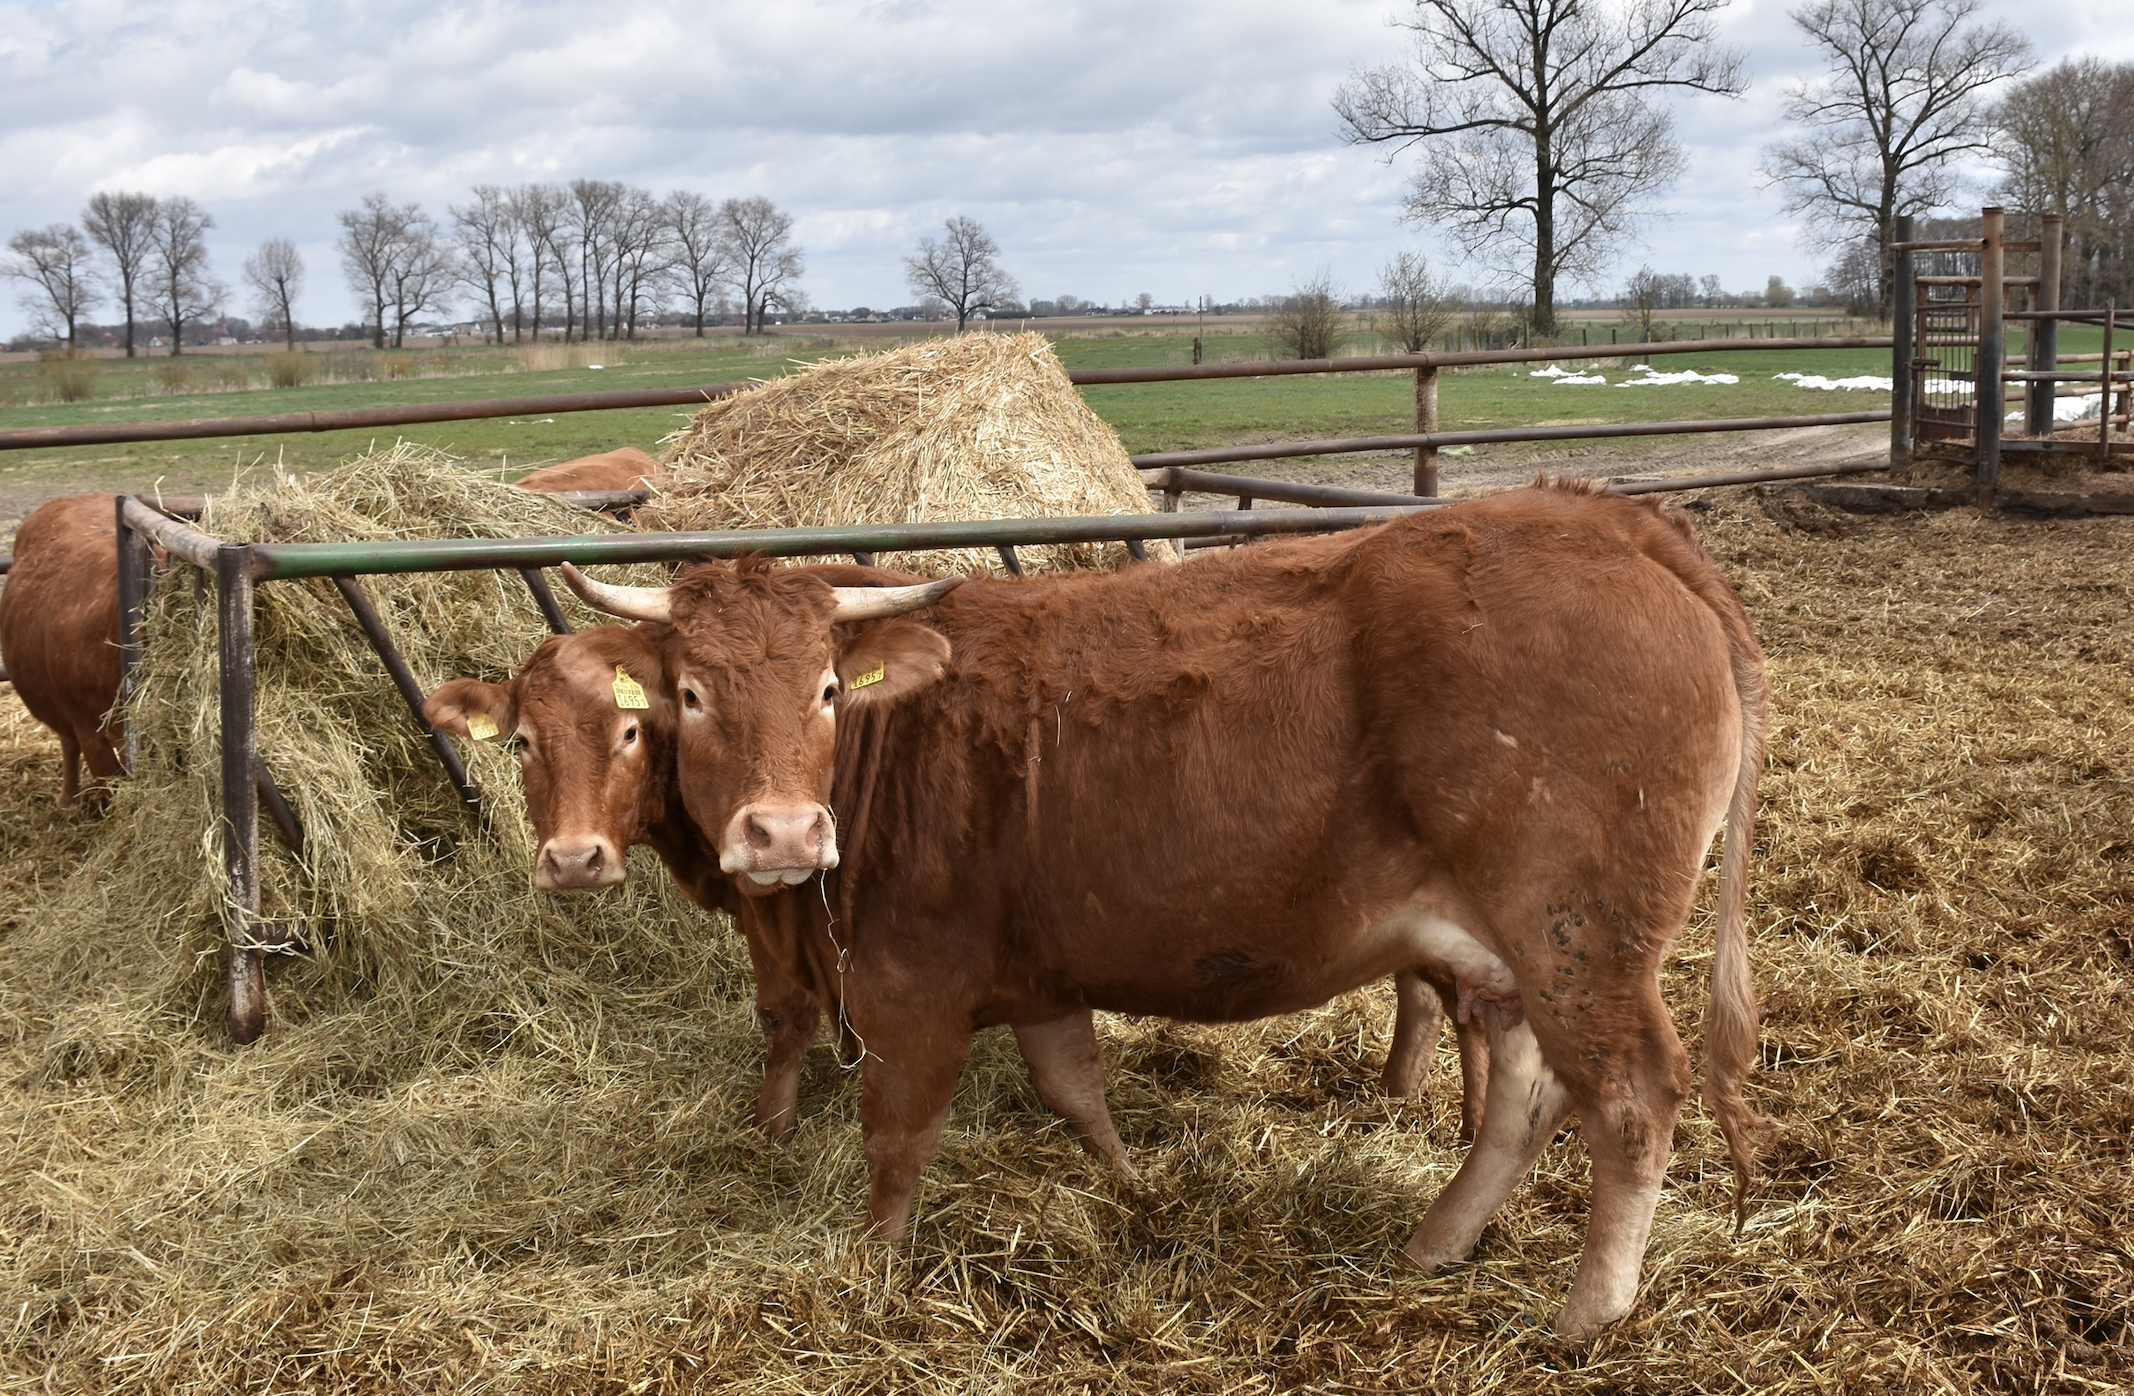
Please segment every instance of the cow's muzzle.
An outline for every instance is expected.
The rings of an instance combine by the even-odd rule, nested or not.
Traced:
[[[535,888],[545,891],[590,891],[615,885],[624,881],[626,869],[619,849],[609,840],[602,836],[574,837],[557,836],[544,842],[537,856],[534,874]]]
[[[781,805],[759,803],[742,807],[729,822],[721,848],[721,870],[742,879],[743,890],[769,889],[801,883],[815,872],[837,867],[838,859],[834,824],[828,810],[816,802]]]

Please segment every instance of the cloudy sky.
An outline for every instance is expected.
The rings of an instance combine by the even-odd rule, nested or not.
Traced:
[[[1463,272],[1430,235],[1398,221],[1404,165],[1339,143],[1328,98],[1344,74],[1402,51],[1389,21],[1403,0],[607,0],[592,3],[420,0],[0,0],[0,233],[77,217],[89,192],[113,187],[194,196],[215,215],[214,268],[233,285],[245,253],[269,236],[295,240],[312,268],[300,318],[334,324],[355,313],[333,254],[334,214],[377,188],[441,215],[475,183],[598,177],[715,196],[765,194],[795,214],[816,305],[908,304],[900,257],[946,216],[969,213],[990,227],[1027,296],[1077,295],[1113,304],[1146,290],[1164,303],[1280,292],[1323,267],[1349,288],[1366,288],[1392,251],[1424,247],[1457,277]],[[1735,0],[1721,22],[1725,41],[1746,53],[1753,85],[1745,99],[1685,98],[1673,106],[1690,171],[1602,289],[1642,262],[1749,288],[1775,273],[1802,285],[1821,264],[1755,176],[1758,149],[1779,134],[1783,85],[1811,63],[1777,0]],[[2095,0],[1985,0],[1984,13],[2026,25],[2046,62],[2077,51],[2134,59],[2134,31]],[[11,293],[0,300],[0,336],[27,327]]]

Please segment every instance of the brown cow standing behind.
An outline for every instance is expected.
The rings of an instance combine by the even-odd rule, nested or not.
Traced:
[[[551,493],[636,490],[660,476],[662,466],[657,459],[635,448],[620,449],[536,469],[513,483],[518,487],[529,491]]]
[[[61,806],[73,806],[80,792],[79,764],[85,759],[98,788],[122,773],[123,720],[113,713],[119,686],[116,508],[114,494],[98,493],[61,497],[39,507],[20,525],[13,547],[14,562],[0,590],[0,661],[29,712],[58,735],[63,755]]]
[[[750,950],[759,1024],[768,1038],[764,1081],[754,1113],[758,1126],[773,1139],[784,1138],[793,1127],[803,1060],[818,1031],[823,1003],[835,1000],[826,987],[786,974],[787,957],[762,952],[781,903],[806,895],[797,891],[766,899],[738,896],[720,868],[718,851],[701,838],[682,805],[674,764],[675,713],[660,661],[666,626],[603,626],[545,640],[507,685],[453,678],[428,696],[423,712],[432,725],[461,737],[516,739],[537,849],[534,884],[548,891],[591,891],[623,882],[627,847],[650,845],[686,895],[698,905],[731,913]],[[1075,1127],[1086,1149],[1123,1173],[1132,1171],[1105,1102],[1102,1069],[1089,1013],[1059,1023],[1018,1026],[1016,1043],[1044,1102]],[[916,581],[901,574],[837,565],[811,569],[836,584],[863,586]],[[615,684],[622,673],[643,689],[644,709],[618,707]]]
[[[685,804],[745,893],[834,866],[838,891],[779,947],[836,988],[864,1053],[862,1113],[875,1229],[900,1237],[974,1029],[1094,1008],[1222,1022],[1298,1010],[1383,975],[1426,967],[1457,982],[1462,1010],[1483,1014],[1492,1052],[1480,1137],[1405,1249],[1405,1259],[1430,1272],[1463,1259],[1569,1114],[1579,1115],[1593,1170],[1587,1242],[1558,1331],[1585,1335],[1629,1312],[1690,1073],[1656,981],[1662,955],[1684,926],[1711,837],[1727,825],[1706,1040],[1706,1097],[1727,1138],[1743,1208],[1755,1119],[1741,1095],[1757,1037],[1744,904],[1766,705],[1761,656],[1742,605],[1685,524],[1653,504],[1562,485],[1467,502],[1346,537],[1262,545],[1184,567],[1022,583],[976,579],[934,606],[931,626],[906,617],[862,626],[850,593],[762,566],[699,566],[668,589],[601,587],[565,570],[587,599],[617,614],[674,624],[665,667],[680,702],[679,774]],[[828,812],[833,798],[850,819],[842,851]]]

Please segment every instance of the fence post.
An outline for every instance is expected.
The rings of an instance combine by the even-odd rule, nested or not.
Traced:
[[[2042,312],[2057,312],[2060,307],[2061,251],[2064,218],[2049,213],[2041,218],[2038,286],[2033,309]],[[2055,425],[2057,382],[2035,381],[2028,385],[2025,428],[2028,435],[2042,437],[2051,435]],[[2048,319],[2032,320],[2027,343],[2027,365],[2035,372],[2049,372],[2057,369],[2057,320]]]
[[[2113,345],[2116,317],[2116,301],[2107,299],[2103,323],[2100,388],[2100,422],[2098,448],[2099,469],[2109,464],[2109,451],[2113,409]]]
[[[1415,376],[1415,430],[1417,434],[1435,434],[1438,429],[1438,370],[1434,363],[1417,369]],[[1413,493],[1419,497],[1432,498],[1439,496],[1438,452],[1436,446],[1417,446],[1415,453]]]
[[[1914,344],[1915,297],[1916,293],[1914,254],[1906,245],[1913,240],[1914,219],[1908,214],[1894,219],[1892,240],[1900,245],[1894,259],[1892,293],[1892,381],[1890,463],[1893,469],[1908,465],[1912,447],[1912,417],[1914,397],[1913,361],[1919,351]]]
[[[1982,248],[1975,392],[1977,495],[1980,507],[1990,506],[1997,490],[2005,407],[2003,375],[2005,363],[2003,208],[1982,208]]]
[[[264,1028],[266,1013],[262,952],[258,947],[260,892],[258,852],[258,762],[255,717],[254,613],[250,547],[242,544],[224,544],[216,555],[217,584],[222,796],[224,816],[224,857],[229,899],[229,940],[227,967],[230,995],[228,1022],[233,1041],[242,1046],[256,1040]]]
[[[150,563],[148,543],[127,524],[124,512],[130,496],[116,495],[116,572],[119,636],[119,673],[118,706],[124,722],[124,766],[129,773],[136,768],[137,740],[130,709],[134,673],[143,655],[143,620]]]

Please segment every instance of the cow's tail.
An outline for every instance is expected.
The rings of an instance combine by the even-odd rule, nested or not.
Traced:
[[[1704,1095],[1727,1141],[1735,1178],[1734,1207],[1737,1234],[1745,1221],[1755,1135],[1769,1124],[1746,1104],[1742,1088],[1758,1051],[1759,1016],[1748,951],[1746,900],[1760,777],[1763,768],[1768,694],[1760,651],[1738,599],[1729,594],[1719,616],[1727,631],[1732,670],[1741,714],[1741,755],[1727,818],[1721,869],[1717,931],[1709,1001],[1704,1028],[1707,1058]]]

